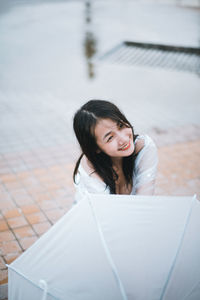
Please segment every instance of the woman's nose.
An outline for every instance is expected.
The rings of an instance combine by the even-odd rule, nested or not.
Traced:
[[[119,134],[118,137],[118,142],[120,146],[124,144],[126,142],[126,138],[123,134]]]

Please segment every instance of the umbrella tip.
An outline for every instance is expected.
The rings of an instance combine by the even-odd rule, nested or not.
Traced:
[[[46,300],[48,286],[46,281],[43,279],[42,278],[39,282],[39,286],[44,290],[42,300]]]

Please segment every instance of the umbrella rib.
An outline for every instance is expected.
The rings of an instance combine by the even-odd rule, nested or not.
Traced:
[[[175,266],[176,261],[178,257],[179,251],[180,253],[181,247],[183,242],[187,227],[189,223],[190,218],[192,211],[193,206],[196,199],[196,195],[195,194],[191,203],[190,209],[187,216],[181,238],[180,239],[178,247],[174,258],[168,274],[166,281],[164,285],[163,290],[161,294],[160,300],[163,300],[163,298],[165,294],[168,284],[172,274],[173,270]]]
[[[190,297],[191,296],[196,287],[198,287],[198,284],[200,287],[200,281],[198,281],[198,282],[194,284],[194,285],[188,294],[185,296],[184,297],[182,300],[187,300],[189,296]]]
[[[109,250],[103,234],[100,223],[99,223],[95,210],[94,206],[92,204],[91,198],[89,193],[87,193],[88,202],[89,202],[92,212],[94,219],[96,223],[100,238],[101,242],[105,252],[106,256],[111,268],[114,275],[114,277],[121,293],[122,299],[124,300],[128,300],[124,287],[119,276],[118,271],[113,260]]]

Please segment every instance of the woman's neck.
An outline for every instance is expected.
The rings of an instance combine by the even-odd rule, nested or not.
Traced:
[[[112,159],[113,167],[116,169],[122,169],[123,159],[122,157],[113,157]]]

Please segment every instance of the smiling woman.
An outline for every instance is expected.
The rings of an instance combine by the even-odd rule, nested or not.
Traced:
[[[154,193],[154,189],[158,158],[157,157],[157,149],[154,143],[150,137],[146,135],[142,136],[136,135],[134,133],[133,127],[116,105],[108,101],[100,100],[91,100],[85,104],[75,113],[73,126],[76,136],[81,148],[82,153],[76,164],[73,177],[76,189],[76,200],[80,200],[85,191],[92,193],[130,194],[144,194],[149,195]]]

